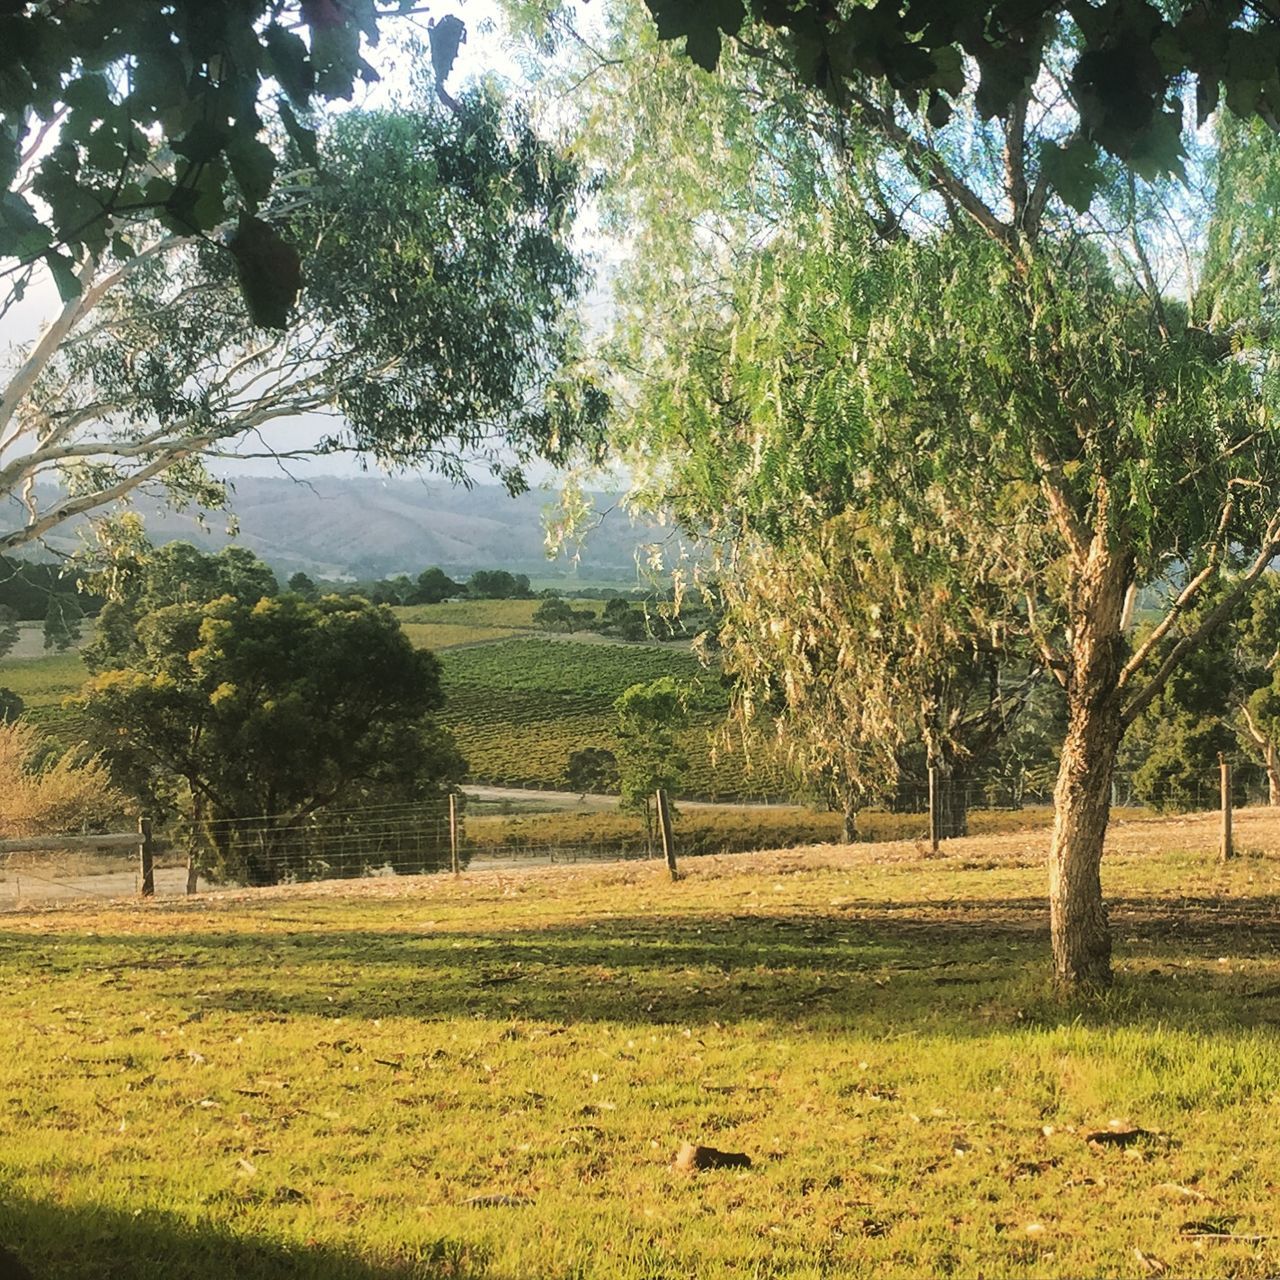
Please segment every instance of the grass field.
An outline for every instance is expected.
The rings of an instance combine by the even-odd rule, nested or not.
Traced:
[[[686,805],[678,808],[674,826],[676,846],[681,853],[690,856],[838,842],[842,826],[839,815],[798,806],[724,806],[710,808]],[[485,852],[565,846],[609,850],[644,844],[644,825],[638,816],[611,811],[494,814],[469,801],[465,827],[468,846]],[[925,813],[896,813],[868,810],[858,815],[859,839],[871,841],[927,840],[928,820]],[[969,814],[969,829],[973,835],[1045,830],[1052,824],[1052,810],[1046,807],[1029,807],[1019,810],[975,810]],[[1140,810],[1116,810],[1116,817],[1138,817]]]
[[[43,1280],[259,1277],[593,1280],[954,1275],[1264,1277],[1280,1269],[1274,1210],[1280,1153],[1280,820],[1248,810],[1237,825],[1245,855],[1224,869],[1212,860],[1212,819],[1130,822],[1116,828],[1105,873],[1117,943],[1118,988],[1100,1005],[1060,1004],[1049,994],[1041,838],[1015,834],[952,843],[932,862],[907,844],[697,860],[674,886],[649,864],[236,893],[179,904],[67,909],[0,920],[0,1238]],[[669,1163],[685,1139],[750,1155],[752,1167],[681,1175]],[[1127,1143],[1085,1140],[1114,1121],[1140,1131]]]
[[[0,684],[15,691],[29,708],[59,706],[65,697],[78,691],[89,674],[78,652],[70,651],[64,653],[29,659],[10,659],[0,664]]]
[[[402,629],[416,648],[423,648],[439,651],[460,646],[491,643],[517,637],[527,633],[518,629],[447,622],[425,623],[401,622]]]

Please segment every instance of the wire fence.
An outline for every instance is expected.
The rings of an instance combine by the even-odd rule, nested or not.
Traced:
[[[217,887],[262,886],[361,877],[385,877],[447,871],[454,866],[471,871],[658,857],[661,850],[655,824],[642,814],[623,814],[603,799],[575,812],[492,812],[504,806],[501,800],[471,801],[461,794],[407,803],[324,810],[302,815],[254,815],[192,827],[176,823],[156,835],[154,889],[161,898]],[[846,834],[839,814],[765,800],[727,805],[685,801],[675,807],[675,844],[680,857],[837,842]],[[0,852],[0,910],[40,902],[133,896],[143,888],[138,856],[126,850],[80,850],[69,837],[67,849]],[[1052,796],[1044,789],[1022,785],[1013,793],[989,782],[950,784],[943,801],[947,820],[943,837],[1049,827],[1052,820]],[[924,841],[930,837],[928,787],[907,782],[887,804],[858,813],[855,839]],[[1150,810],[1205,810],[1219,807],[1218,777],[1168,778],[1164,787],[1138,787],[1132,775],[1119,774],[1113,788],[1112,803],[1121,810],[1137,808],[1140,793]],[[1232,803],[1237,807],[1268,803],[1266,772],[1246,765],[1233,773]]]

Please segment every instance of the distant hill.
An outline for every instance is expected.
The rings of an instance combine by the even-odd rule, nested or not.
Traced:
[[[630,582],[636,577],[636,555],[643,545],[672,536],[672,529],[636,523],[617,506],[617,495],[593,494],[600,520],[587,536],[576,566],[567,555],[550,562],[544,552],[543,512],[556,501],[554,493],[535,491],[513,498],[497,485],[478,485],[468,490],[433,481],[369,477],[322,476],[296,482],[283,477],[242,477],[235,480],[228,509],[240,526],[234,539],[226,534],[224,513],[212,513],[203,529],[195,512],[176,513],[155,502],[139,501],[151,538],[157,542],[185,539],[212,551],[233,541],[248,548],[286,575],[299,570],[326,577],[369,577],[405,572],[412,574],[434,564],[457,576],[497,566],[543,579],[564,577],[586,582]],[[73,525],[46,540],[54,550],[70,550],[77,544]],[[6,511],[0,505],[0,528],[5,522]]]

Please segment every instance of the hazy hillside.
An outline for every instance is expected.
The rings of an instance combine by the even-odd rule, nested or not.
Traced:
[[[434,481],[366,477],[320,477],[297,483],[283,477],[243,477],[236,480],[229,507],[240,523],[236,540],[279,569],[335,576],[415,572],[433,563],[460,575],[484,567],[504,567],[542,578],[575,574],[569,558],[547,561],[543,547],[543,511],[556,498],[552,492],[536,491],[513,498],[498,486],[479,485],[468,491]],[[637,547],[670,535],[672,530],[634,524],[611,495],[596,495],[596,506],[602,517],[582,548],[575,575],[582,580],[629,580],[635,576]],[[223,513],[213,513],[203,530],[194,512],[176,513],[153,503],[139,503],[155,542],[184,538],[212,550],[229,542]],[[69,549],[76,543],[73,527],[48,540],[55,549]],[[6,513],[0,506],[0,527]]]

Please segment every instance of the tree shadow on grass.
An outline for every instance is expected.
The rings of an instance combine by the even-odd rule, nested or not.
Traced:
[[[529,1019],[550,1022],[842,1024],[872,1034],[913,1029],[951,1035],[987,1035],[994,1027],[1084,1019],[1110,1025],[1172,1020],[1187,1030],[1219,1031],[1280,1022],[1280,984],[1208,967],[1222,955],[1270,960],[1280,952],[1280,897],[1253,897],[1246,900],[1121,898],[1110,903],[1121,973],[1116,992],[1101,1002],[1059,1003],[1049,990],[1049,954],[1044,902],[1037,897],[949,903],[910,901],[847,904],[824,912],[668,915],[598,919],[577,924],[464,930],[332,930],[321,927],[274,933],[189,933],[148,936],[0,934],[0,965],[43,966],[51,976],[97,965],[128,976],[128,969],[172,971],[171,999],[186,1005],[267,1016]]]
[[[197,1225],[151,1209],[129,1214],[101,1206],[69,1207],[12,1196],[0,1188],[0,1246],[25,1266],[33,1280],[480,1280],[489,1273],[485,1258],[475,1247],[444,1238],[414,1257],[380,1265],[326,1248],[301,1244],[291,1247],[205,1225]],[[21,1275],[0,1252],[0,1280],[13,1280]]]

